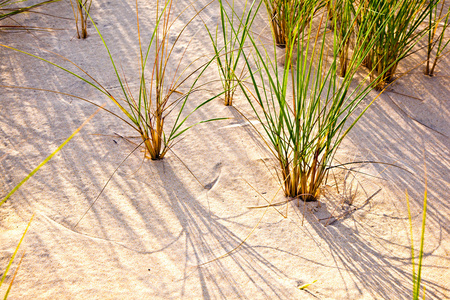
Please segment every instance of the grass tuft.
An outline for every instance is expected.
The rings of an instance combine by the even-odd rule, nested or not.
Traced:
[[[318,26],[313,24],[314,9],[310,9],[296,26],[299,30],[295,41],[288,42],[281,56],[284,60],[283,69],[277,65],[277,49],[274,45],[275,58],[271,58],[267,49],[260,46],[264,44],[249,34],[248,38],[253,45],[256,68],[252,68],[249,55],[242,53],[250,73],[250,79],[246,82],[240,82],[240,86],[254,113],[263,126],[263,130],[259,134],[278,162],[278,176],[286,196],[311,201],[317,200],[320,194],[320,187],[326,181],[333,158],[342,140],[353,127],[374,100],[364,107],[358,115],[353,115],[366,95],[370,92],[372,85],[367,78],[358,84],[356,88],[349,90],[357,68],[361,65],[370,48],[361,47],[354,50],[348,62],[348,70],[344,77],[339,76],[338,67],[341,52],[346,45],[339,37],[349,35],[352,29],[348,28],[339,34],[337,26],[333,26],[333,31],[327,30],[328,14],[323,12]],[[370,40],[367,34],[358,33],[356,38],[360,45],[373,46],[374,41]],[[356,10],[356,19],[363,11],[362,3]],[[325,43],[332,40],[332,50],[326,49]],[[365,24],[370,28],[376,24]]]
[[[283,48],[288,47],[289,42],[294,44],[307,23],[320,8],[324,6],[326,1],[320,0],[264,0],[265,5],[269,16],[273,35],[277,46]]]
[[[77,33],[77,38],[79,39],[83,39],[87,38],[87,27],[88,15],[90,11],[92,0],[70,0],[70,2],[73,12],[75,20]]]
[[[238,87],[237,81],[243,79],[244,75],[244,68],[239,75],[238,66],[247,36],[251,26],[260,8],[261,2],[259,4],[255,1],[250,2],[246,0],[244,4],[242,15],[237,15],[235,11],[235,1],[233,0],[231,4],[227,1],[225,6],[223,0],[218,0],[220,13],[220,22],[217,28],[214,36],[205,24],[214,49],[217,64],[224,92],[224,104],[227,106],[232,106],[234,95]],[[224,46],[220,48],[218,39],[221,34],[221,42]]]
[[[190,111],[185,113],[186,103],[191,95],[200,89],[195,85],[208,66],[214,61],[214,57],[193,71],[187,72],[195,61],[180,71],[182,63],[186,50],[181,57],[173,58],[172,54],[181,36],[187,27],[201,11],[197,12],[176,34],[174,40],[171,35],[173,31],[172,27],[175,21],[180,16],[173,16],[174,0],[157,1],[155,25],[148,47],[143,47],[141,40],[138,5],[136,0],[136,9],[139,44],[139,59],[140,63],[139,78],[139,90],[137,94],[133,94],[125,77],[121,76],[106,41],[85,6],[83,7],[100,37],[107,52],[123,97],[118,98],[80,67],[73,62],[61,56],[65,60],[70,63],[81,71],[81,75],[48,60],[18,49],[3,45],[0,46],[20,52],[44,61],[68,73],[90,85],[105,95],[118,107],[125,117],[112,113],[116,117],[137,131],[143,142],[149,158],[153,160],[163,159],[178,137],[197,124],[224,119],[220,118],[208,119],[189,126],[184,126],[187,120],[194,112],[222,94],[215,95],[200,104]],[[176,113],[175,120],[171,125],[171,129],[167,130],[166,119],[168,115]],[[187,88],[187,92],[181,92],[181,88],[189,80],[193,81]],[[175,64],[176,72],[173,76],[169,75],[169,69],[173,69]],[[151,69],[147,73],[148,65]]]

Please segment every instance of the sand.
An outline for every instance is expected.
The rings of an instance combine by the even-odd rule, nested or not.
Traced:
[[[0,270],[4,270],[31,216],[35,216],[18,254],[24,257],[8,299],[381,299],[411,299],[412,271],[405,191],[410,195],[416,242],[419,238],[424,188],[424,162],[428,184],[428,206],[423,276],[428,299],[446,299],[450,297],[449,180],[450,176],[449,75],[450,59],[444,58],[438,66],[436,77],[423,76],[423,49],[401,63],[399,73],[409,72],[378,98],[343,143],[336,158],[336,163],[367,160],[393,164],[356,164],[332,173],[318,205],[292,202],[273,208],[248,209],[266,204],[266,200],[285,201],[272,168],[275,162],[256,133],[233,107],[225,107],[219,97],[191,116],[189,125],[208,118],[225,117],[229,119],[200,125],[188,131],[163,161],[150,161],[139,148],[121,164],[135,147],[135,132],[115,117],[103,111],[97,114],[67,145],[0,208]],[[93,105],[64,95],[40,91],[1,87],[0,92],[0,197],[4,196],[78,128],[97,109]],[[77,40],[70,5],[65,1],[46,6],[45,12],[65,19],[39,14],[24,14],[0,23],[45,27],[53,30],[0,32],[0,43],[31,52],[70,67],[68,63],[48,52],[55,52],[75,62],[116,95],[120,95],[120,89],[100,37],[90,24],[87,40]],[[20,53],[0,47],[1,85],[49,89],[84,97],[117,112],[113,103],[85,83],[46,63]],[[100,1],[94,1],[91,13],[132,89],[139,86],[139,64],[135,1]],[[185,65],[198,57],[206,58],[212,51],[199,18],[189,26],[174,56],[176,63],[190,39]],[[213,66],[205,75],[212,82],[188,102],[186,110],[191,110],[221,89]],[[140,1],[139,9],[143,42],[149,40],[154,18],[154,1]],[[218,19],[214,3],[201,14],[206,23],[215,24]],[[238,92],[234,101],[236,107],[254,119],[243,95]],[[179,29],[189,20],[194,11],[189,8],[174,26]],[[18,257],[0,290],[0,296],[5,293],[18,262]],[[263,14],[255,23],[263,35],[269,33]],[[191,2],[180,0],[175,12],[179,12]],[[82,217],[111,177],[110,181],[90,210]],[[378,93],[371,92],[364,103],[371,101]],[[297,287],[313,282],[306,290]]]

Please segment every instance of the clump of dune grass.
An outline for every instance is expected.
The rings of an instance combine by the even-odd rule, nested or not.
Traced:
[[[188,21],[177,35],[175,41],[171,43],[169,37],[173,24],[173,18],[174,0],[165,1],[157,1],[156,19],[155,26],[151,40],[144,53],[141,43],[139,29],[139,17],[137,12],[141,67],[140,74],[140,88],[138,96],[134,97],[129,89],[125,88],[125,83],[118,74],[112,57],[110,57],[129,109],[125,108],[114,100],[133,123],[133,127],[138,131],[145,145],[151,159],[155,160],[162,159],[173,144],[175,139],[189,128],[181,129],[188,117],[196,110],[210,101],[215,97],[209,99],[198,106],[183,119],[182,114],[189,97],[195,90],[194,86],[206,66],[199,67],[196,71],[186,74],[187,68],[182,71],[180,75],[176,75],[171,78],[168,74],[168,69],[176,65],[176,70],[180,68],[184,55],[180,58],[174,59],[172,53],[183,32],[199,12]],[[165,118],[179,106],[176,119],[170,131],[166,135],[165,126]],[[179,92],[180,87],[191,77],[196,77],[186,93]],[[152,49],[154,54],[151,64],[151,78],[146,78],[145,71]],[[136,0],[136,9],[139,6]],[[200,70],[200,75],[196,73]],[[211,63],[211,59],[207,64]]]
[[[211,97],[188,112],[185,112],[186,105],[190,96],[200,89],[195,85],[208,66],[214,61],[214,57],[192,71],[187,71],[195,61],[183,69],[182,63],[186,50],[181,57],[173,57],[172,54],[184,31],[190,23],[201,11],[197,12],[178,32],[174,32],[173,25],[178,16],[173,15],[175,0],[156,1],[157,6],[153,32],[150,41],[146,47],[142,45],[139,22],[139,15],[138,4],[136,0],[136,7],[140,68],[137,72],[140,85],[137,93],[133,94],[127,83],[127,79],[120,74],[106,41],[88,12],[87,14],[100,37],[104,45],[117,79],[117,83],[121,91],[121,98],[115,97],[107,88],[103,86],[94,78],[73,62],[65,58],[63,58],[80,70],[80,74],[45,59],[17,49],[3,45],[1,46],[15,50],[47,62],[85,82],[107,96],[120,109],[124,117],[106,110],[134,129],[140,136],[145,147],[147,156],[153,160],[163,159],[178,137],[197,124],[223,119],[219,118],[205,120],[189,126],[184,126],[188,118],[197,110],[221,94]],[[171,114],[175,114],[175,119],[170,125],[169,130],[165,119]],[[169,74],[169,70],[176,70],[176,74]],[[187,92],[181,92],[181,88],[186,88]],[[174,40],[170,34],[176,34]]]
[[[217,27],[214,36],[209,28],[205,26],[212,43],[216,57],[216,61],[224,92],[224,103],[227,107],[232,105],[235,92],[238,87],[237,80],[243,78],[245,69],[238,71],[238,67],[241,54],[244,48],[245,41],[251,26],[255,18],[261,2],[259,4],[255,1],[245,1],[243,11],[241,15],[237,15],[236,13],[234,0],[230,4],[228,1],[218,0],[220,13],[220,21]],[[219,43],[219,37],[222,37]]]
[[[87,27],[88,15],[90,11],[92,0],[70,0],[70,2],[73,12],[75,20],[76,25],[77,37],[79,39],[83,39],[87,38]]]
[[[325,5],[326,1],[320,0],[264,0],[265,5],[269,16],[272,30],[276,45],[282,48],[289,47],[287,43],[294,43],[304,28],[304,26],[310,18],[312,18],[319,9]]]
[[[337,26],[331,31],[326,29],[328,17],[327,12],[322,13],[319,24],[313,25],[314,10],[309,10],[309,15],[305,15],[296,27],[304,29],[299,31],[296,43],[286,43],[285,53],[279,54],[274,43],[273,48],[275,59],[270,56],[268,49],[262,47],[263,43],[251,35],[247,38],[253,45],[253,55],[256,67],[252,68],[249,57],[244,51],[243,56],[247,66],[251,70],[249,80],[239,84],[256,117],[263,127],[262,131],[258,131],[265,144],[278,162],[278,176],[286,196],[311,201],[319,198],[321,185],[326,182],[331,163],[341,142],[374,100],[365,105],[355,114],[372,87],[372,83],[368,81],[369,75],[355,87],[350,88],[357,69],[363,62],[371,47],[354,48],[348,62],[348,70],[343,78],[339,76],[338,68],[341,52],[345,45],[345,41],[339,41]],[[370,40],[368,34],[359,31],[355,38],[359,45],[372,46],[374,42]],[[355,17],[359,17],[363,9],[362,4],[356,9]],[[283,69],[277,63],[278,55],[284,58]],[[330,49],[324,45],[330,40],[332,44]],[[366,25],[370,29],[375,26],[375,22]],[[351,29],[347,29],[346,36]]]
[[[354,1],[348,0],[337,0],[333,1],[329,1],[327,5],[328,16],[330,25],[328,26],[333,29],[336,28],[336,37],[338,43],[343,44],[339,52],[339,76],[344,77],[347,72],[349,62],[350,50],[350,46],[352,42],[352,36],[354,39],[354,32],[356,28],[356,22]]]
[[[371,37],[363,42],[371,44],[357,46],[370,49],[369,53],[364,59],[364,65],[370,70],[375,70],[374,75],[378,77],[376,84],[376,89],[381,89],[393,81],[397,68],[399,62],[412,53],[414,47],[422,37],[426,34],[427,30],[426,26],[421,26],[428,14],[430,8],[434,6],[437,0],[402,0],[398,1],[390,0],[369,0],[360,3],[364,8],[359,17],[358,29]],[[377,26],[373,26],[370,30],[366,25],[375,22]]]
[[[433,76],[436,66],[438,62],[442,57],[445,53],[444,51],[450,42],[450,39],[445,40],[444,36],[448,27],[450,26],[449,18],[450,16],[450,5],[445,12],[445,0],[441,0],[436,3],[436,5],[430,7],[428,17],[428,33],[427,54],[427,58],[424,73],[429,76]],[[431,57],[434,49],[434,59]]]

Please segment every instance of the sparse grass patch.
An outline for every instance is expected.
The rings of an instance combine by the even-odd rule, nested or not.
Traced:
[[[144,29],[139,24],[139,11],[137,15],[138,41],[132,46],[128,38],[120,41],[126,56],[137,48],[139,65],[135,73],[136,77],[130,84],[121,71],[117,61],[110,52],[109,42],[99,31],[99,37],[103,40],[114,74],[113,83],[108,85],[118,89],[113,96],[113,88],[105,87],[75,64],[67,68],[41,58],[98,90],[115,105],[117,110],[110,113],[135,130],[141,139],[141,144],[136,146],[135,150],[144,145],[147,157],[154,160],[163,159],[184,132],[193,126],[186,121],[189,116],[214,98],[198,100],[192,107],[188,101],[199,93],[203,71],[211,64],[217,62],[224,90],[219,90],[225,97],[225,104],[231,106],[237,85],[247,101],[245,105],[247,109],[251,105],[252,113],[259,122],[253,123],[265,145],[276,160],[277,174],[280,185],[289,201],[313,201],[319,198],[330,171],[335,165],[335,157],[343,140],[352,129],[375,99],[366,97],[374,85],[381,87],[380,81],[392,66],[398,63],[397,57],[386,69],[377,69],[378,64],[370,62],[367,57],[372,54],[379,37],[383,36],[390,19],[386,19],[380,14],[364,19],[369,1],[362,1],[355,4],[349,0],[335,0],[333,9],[336,14],[331,19],[325,10],[322,15],[318,15],[316,10],[305,10],[303,18],[287,30],[282,50],[276,44],[276,38],[273,44],[267,45],[267,39],[258,37],[249,30],[255,16],[259,2],[251,2],[243,14],[234,14],[233,1],[229,7],[233,12],[226,11],[226,1],[218,0],[221,9],[220,22],[215,36],[213,30],[209,32],[215,51],[207,60],[205,64],[194,62],[186,67],[183,59],[189,58],[189,47],[184,47],[182,35],[189,23],[183,27],[182,18],[174,14],[176,0],[157,1],[156,17],[154,22],[148,22],[150,29],[150,41],[141,41],[141,33]],[[196,283],[199,277],[202,284],[203,270],[199,269],[192,272],[192,255],[196,255],[197,263],[217,253],[216,248],[212,248],[208,251],[197,251],[197,245],[195,241],[197,231],[188,238],[190,226],[208,226],[205,216],[215,217],[214,211],[231,211],[236,208],[233,197],[247,197],[235,202],[256,201],[253,194],[244,189],[235,191],[229,174],[223,175],[222,171],[233,170],[232,174],[244,174],[256,178],[261,191],[255,191],[262,197],[270,192],[260,174],[260,160],[256,161],[253,147],[234,147],[230,145],[233,149],[241,152],[219,157],[220,162],[216,166],[210,178],[216,178],[206,185],[207,190],[191,189],[191,181],[177,180],[178,175],[167,168],[139,169],[139,172],[124,172],[109,196],[113,197],[95,217],[105,225],[105,236],[111,236],[112,225],[125,223],[127,217],[140,220],[137,232],[147,242],[134,244],[124,241],[120,246],[130,244],[131,252],[126,249],[124,253],[133,253],[133,260],[139,262],[142,256],[154,255],[152,239],[159,241],[165,231],[159,232],[158,222],[173,222],[176,226],[168,227],[171,233],[179,229],[180,235],[170,234],[168,239],[161,241],[163,248],[155,250],[165,255],[169,251],[172,256],[162,263],[163,268],[168,262],[177,265],[177,259],[184,254],[185,264],[181,264],[178,273],[193,278],[186,286],[186,291],[193,291],[192,282]],[[402,297],[405,290],[402,272],[396,272],[391,276],[383,278],[387,273],[392,261],[397,261],[395,255],[383,260],[371,260],[384,255],[372,242],[381,240],[372,235],[367,239],[356,234],[351,241],[344,239],[342,243],[333,244],[333,252],[345,251],[349,250],[348,246],[355,246],[343,263],[352,263],[352,257],[358,256],[358,250],[365,249],[368,254],[351,269],[352,275],[365,275],[354,282],[364,291],[375,297],[382,294],[387,297],[399,291]],[[425,191],[424,211],[420,252],[418,257],[412,239],[412,224],[408,198],[411,233],[411,256],[413,264],[413,292],[420,291],[420,286],[425,226],[426,196]],[[226,139],[226,133],[232,139],[224,141],[250,142],[255,135],[240,127],[231,134],[228,128],[236,128],[244,124],[240,123],[227,126],[227,131],[214,130]],[[234,231],[244,229],[246,221],[256,220],[252,214],[230,213],[231,218],[221,219],[225,225],[231,224]],[[382,220],[376,229],[381,229],[384,224],[385,217],[381,213],[374,218],[371,217],[384,209],[380,206],[360,214],[361,220],[370,222]],[[211,144],[217,148],[225,144],[212,141],[195,152],[195,157],[200,157],[199,161],[215,161],[218,152],[201,152]],[[284,278],[296,292],[304,293],[307,288],[316,288],[310,284],[315,282],[310,279],[296,288],[292,284],[292,273],[290,269],[284,274],[276,273]],[[81,191],[87,195],[105,173],[96,171],[84,173],[82,179],[97,179],[88,181],[92,188]],[[358,69],[363,64],[370,66],[369,75],[358,82],[356,80]],[[385,120],[385,111],[369,120],[367,131],[373,130],[373,124]],[[74,191],[78,191],[78,186],[66,185],[59,186],[55,183],[56,192],[67,190],[68,195]],[[132,222],[115,235],[119,239],[135,229]],[[325,235],[323,230],[317,231],[322,239],[333,238],[333,234],[340,232],[331,229]],[[211,201],[222,201],[211,210],[193,210],[207,205]],[[205,288],[209,289],[208,283],[197,285],[196,295],[205,295]],[[150,261],[148,272],[158,275],[159,267]],[[389,291],[376,289],[395,280],[395,286]],[[317,237],[315,224],[311,223],[313,235],[308,247],[318,244],[312,239]],[[74,273],[86,266],[78,256]],[[259,257],[253,246],[249,244],[247,255]],[[117,244],[116,240],[100,241],[100,247]],[[285,228],[291,229],[290,225],[272,235],[275,239],[280,236],[285,236]],[[219,279],[213,288],[224,286],[231,281]],[[168,178],[168,184],[172,184],[173,188],[167,189],[167,185],[153,186]],[[114,270],[113,280],[120,276],[122,271],[120,267]],[[87,231],[94,236],[98,231],[85,227],[78,232]],[[345,231],[340,233],[344,235],[352,231],[346,224],[341,224]],[[62,204],[65,210],[59,210],[55,213],[65,214],[67,204],[63,198]],[[274,261],[274,269],[268,273],[278,272],[279,261]],[[163,211],[160,217],[153,219],[153,211]],[[96,162],[108,163],[109,157],[104,156]],[[242,234],[240,230],[232,239],[238,242]],[[226,188],[233,189],[233,193],[220,195]],[[364,272],[375,265],[379,269],[374,272]],[[117,197],[125,198],[124,205],[115,201]],[[301,244],[302,238],[296,225],[296,235]],[[221,170],[221,165],[224,160],[231,163]],[[259,260],[258,265],[267,266],[267,260]],[[233,168],[243,165],[242,170],[236,173]],[[241,293],[238,286],[236,296],[247,295],[245,292]],[[224,294],[232,293],[233,289],[224,288]],[[142,204],[138,201],[152,201],[150,209],[147,203]],[[245,272],[250,265],[243,265],[240,271]],[[108,144],[102,142],[101,147],[110,147],[114,143]],[[354,293],[354,290],[347,291],[343,287],[341,293]],[[214,271],[205,275],[212,278],[216,275]],[[404,129],[402,137],[413,131]],[[267,222],[265,227],[274,225],[278,222]],[[264,157],[262,161],[269,163],[274,161]],[[351,205],[354,198],[348,198],[349,210]],[[344,274],[340,281],[345,282],[348,274]],[[394,120],[387,125],[401,125]],[[375,137],[392,137],[385,133]],[[176,205],[179,200],[183,201],[183,207]],[[158,235],[147,235],[147,230],[150,234],[156,230]],[[140,190],[140,183],[149,184]],[[145,199],[138,199],[141,195],[150,196]],[[395,225],[402,224],[402,220],[396,220]],[[203,160],[202,155],[211,155],[207,159]],[[380,145],[372,140],[369,145]],[[164,206],[154,205],[159,200]],[[98,243],[94,241],[91,246],[96,248]],[[265,278],[260,276],[258,280],[266,282]],[[110,279],[101,283],[110,285]],[[134,177],[143,179],[130,182]],[[321,214],[329,211],[322,207]],[[240,241],[238,248],[248,239]],[[242,64],[246,65],[244,70],[239,69]],[[204,168],[205,173],[211,173],[208,168]],[[42,247],[39,242],[32,247]],[[185,195],[178,200],[178,193]],[[270,200],[268,207],[275,207]],[[286,212],[292,208],[286,204]],[[317,288],[324,289],[323,282]],[[245,118],[252,119],[249,115],[243,114]],[[241,160],[235,165],[233,159]],[[255,280],[255,289],[260,289]],[[75,239],[86,237],[75,235]],[[184,233],[189,240],[183,240]],[[54,269],[56,265],[51,263],[50,267]],[[141,275],[139,269],[135,278]],[[168,171],[165,176],[157,176]],[[94,205],[98,197],[89,205]],[[328,272],[323,267],[320,272]],[[221,27],[224,37],[219,33]],[[259,240],[269,237],[263,235]],[[10,280],[7,276],[6,287]],[[231,112],[222,107],[222,111]],[[244,44],[251,45],[244,49]],[[396,249],[402,245],[395,244]],[[392,120],[398,116],[393,114]],[[378,132],[370,132],[377,136]],[[309,209],[305,204],[305,212]],[[279,63],[281,57],[284,63]],[[56,221],[63,219],[55,217]],[[79,249],[76,244],[73,249]],[[248,279],[253,279],[250,273]],[[295,257],[287,253],[288,257]],[[10,272],[14,271],[14,264]],[[91,61],[94,66],[97,62]],[[291,295],[290,292],[282,295]],[[228,246],[223,250],[228,251]],[[63,248],[57,251],[67,250]]]

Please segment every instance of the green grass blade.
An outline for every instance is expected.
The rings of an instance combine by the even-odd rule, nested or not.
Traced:
[[[59,146],[58,146],[56,150],[54,151],[43,161],[31,172],[17,185],[1,200],[0,205],[1,206],[26,182],[42,167],[50,161],[53,157],[55,155],[77,134],[101,109],[102,108],[99,108],[87,119]]]
[[[424,195],[423,210],[422,217],[421,236],[421,240],[419,254],[419,261],[417,267],[417,275],[415,289],[414,294],[418,298],[420,294],[420,287],[422,276],[422,266],[424,250],[425,232],[426,219],[427,205],[427,188],[426,179],[425,181],[425,190]]]
[[[34,217],[34,215],[33,215],[28,223],[28,224],[17,246],[8,264],[2,277],[0,281],[0,288],[3,283],[11,266],[18,251],[20,246],[22,243],[29,228]]]

